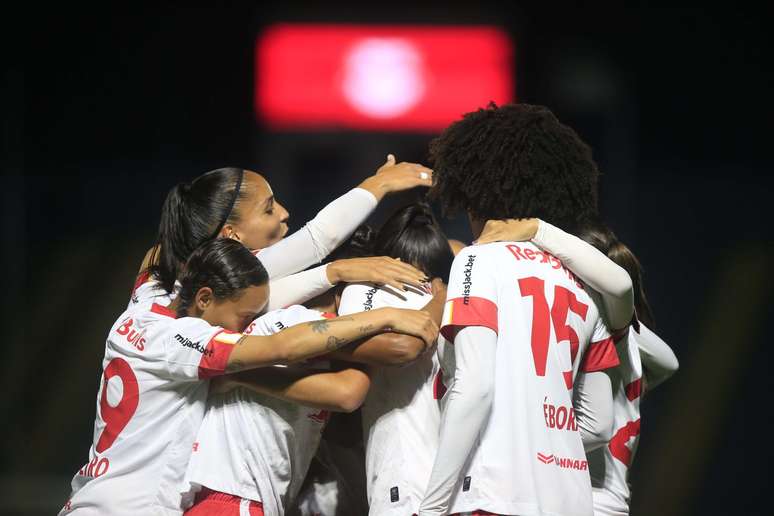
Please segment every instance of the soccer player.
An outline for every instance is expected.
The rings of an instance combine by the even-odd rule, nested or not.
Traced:
[[[443,369],[453,377],[443,411],[439,449],[419,513],[423,516],[477,511],[505,515],[555,514],[564,516],[593,514],[591,492],[585,449],[600,445],[610,434],[612,419],[611,384],[604,370],[619,364],[615,349],[592,293],[558,258],[530,242],[511,241],[467,247],[456,256],[451,272],[442,332],[448,343],[439,346]],[[474,237],[478,237],[487,221],[538,217],[536,238],[551,242],[554,225],[572,230],[596,213],[598,171],[589,149],[571,129],[563,125],[544,107],[521,104],[483,109],[469,113],[446,129],[430,146],[435,168],[432,194],[441,201],[445,213],[467,212]],[[588,245],[591,263],[576,262],[576,272],[593,273],[621,287],[613,290],[614,297],[631,298],[631,283],[626,272]],[[631,301],[628,314],[615,320],[627,324],[632,316]],[[580,434],[586,433],[586,448]]]
[[[440,419],[439,400],[444,390],[440,377],[440,366],[435,352],[429,352],[401,368],[379,367],[371,370],[371,387],[362,408],[362,423],[366,449],[367,490],[370,515],[408,515],[416,513],[429,478],[438,444]],[[398,210],[380,228],[374,242],[374,253],[400,259],[417,267],[435,281],[435,288],[443,288],[443,297],[437,309],[439,320],[445,298],[445,285],[453,258],[451,247],[427,204],[417,203]],[[339,308],[339,315],[352,314],[388,306],[418,309],[426,307],[433,297],[429,292],[412,289],[401,293],[371,284],[359,283],[347,286],[344,290]]]
[[[365,280],[389,284],[400,288],[403,283],[419,285],[421,278],[413,267],[383,258],[338,261],[306,270],[310,265],[318,263],[343,242],[373,211],[381,199],[388,194],[431,184],[432,171],[421,165],[403,162],[396,164],[394,156],[389,155],[387,161],[376,173],[320,211],[317,216],[300,230],[287,237],[289,214],[276,198],[267,180],[258,173],[237,168],[222,168],[205,173],[190,182],[180,183],[170,190],[163,207],[156,246],[147,253],[135,285],[154,292],[157,304],[166,305],[174,295],[178,271],[191,252],[206,241],[220,237],[236,239],[254,251],[264,264],[273,285],[267,309],[271,310],[303,302],[330,289],[335,283]]]
[[[224,377],[228,386],[239,387],[224,393],[211,396],[186,475],[186,484],[191,486],[184,502],[201,487],[193,506],[185,512],[187,516],[211,514],[217,509],[225,512],[230,506],[237,515],[241,504],[258,514],[282,515],[288,510],[289,504],[297,495],[319,443],[322,432],[331,412],[352,412],[360,406],[370,386],[368,375],[353,366],[337,371],[330,370],[329,365],[317,362],[295,370],[261,369]],[[298,306],[270,312],[256,320],[250,327],[251,334],[269,335],[287,327],[312,320],[321,320],[335,313],[341,298],[341,290],[335,289],[308,302],[309,308]],[[406,335],[379,335],[377,342],[358,343],[357,347],[365,346],[363,352],[349,351],[341,355],[349,358],[366,353],[379,364],[392,360],[391,351],[405,346],[384,345],[384,340],[415,339]],[[444,291],[412,308],[419,309],[433,302],[439,321],[445,299]],[[349,250],[345,250],[337,256],[354,254]],[[422,349],[427,349],[427,344],[419,338]]]
[[[96,515],[180,514],[180,487],[197,431],[203,416],[210,378],[221,374],[276,364],[294,363],[334,350],[353,340],[391,329],[417,336],[431,343],[435,338],[435,324],[425,312],[390,309],[296,326],[269,336],[246,336],[240,333],[264,307],[268,298],[267,273],[258,260],[240,243],[230,239],[217,239],[206,244],[192,254],[180,278],[179,296],[167,307],[141,299],[137,306],[124,312],[113,325],[107,338],[90,461],[73,477],[71,497],[59,514]]]
[[[631,492],[628,481],[628,472],[637,449],[640,432],[640,403],[646,388],[650,390],[667,379],[677,371],[679,364],[671,348],[650,329],[655,327],[653,316],[642,285],[642,271],[639,261],[629,248],[618,240],[615,234],[603,224],[591,223],[580,232],[581,237],[604,253],[628,272],[633,282],[636,318],[628,332],[616,344],[621,364],[609,371],[611,378],[614,396],[614,417],[613,436],[608,445],[588,453],[589,466],[593,491],[594,513],[598,516],[628,516]]]

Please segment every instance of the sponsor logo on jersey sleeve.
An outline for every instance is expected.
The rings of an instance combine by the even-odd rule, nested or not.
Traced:
[[[200,353],[205,356],[210,356],[213,354],[213,350],[207,348],[201,345],[200,341],[195,342],[184,336],[179,333],[175,335],[174,339],[180,343],[184,347],[192,349]]]
[[[472,271],[476,255],[470,254],[463,270],[464,279],[462,283],[463,289],[463,304],[468,306],[472,284]]]

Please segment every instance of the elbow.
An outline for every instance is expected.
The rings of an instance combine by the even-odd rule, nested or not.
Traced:
[[[390,334],[388,346],[390,350],[390,356],[388,365],[396,367],[404,366],[414,362],[422,355],[425,349],[424,342],[419,338],[395,334]]]
[[[351,413],[359,409],[364,402],[367,394],[370,383],[366,376],[352,381],[341,387],[338,394],[334,409],[336,412]]]
[[[342,398],[337,406],[336,411],[344,413],[351,413],[359,409],[362,405],[364,401],[364,396],[359,396],[355,394],[351,394],[343,398]]]
[[[667,364],[666,368],[667,372],[667,377],[671,377],[673,375],[678,371],[679,367],[679,362],[676,356],[672,353],[671,360]]]

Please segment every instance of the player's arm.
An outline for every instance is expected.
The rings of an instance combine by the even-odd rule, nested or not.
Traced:
[[[573,403],[580,434],[586,453],[604,445],[612,438],[614,419],[614,412],[612,383],[609,375],[604,371],[597,371],[585,373],[581,372],[576,379],[573,391]]]
[[[468,326],[459,331],[454,340],[454,349],[456,361],[456,368],[452,384],[446,395],[447,399],[442,418],[439,445],[432,471],[419,512],[420,516],[442,515],[447,514],[452,495],[460,478],[462,470],[475,444],[478,435],[490,414],[493,397],[496,357],[497,335],[491,328],[479,326]]]
[[[210,391],[223,392],[239,387],[286,401],[314,408],[349,413],[358,409],[362,404],[370,386],[370,380],[366,372],[359,369],[350,367],[339,371],[329,372],[314,372],[294,370],[283,368],[261,368],[227,375],[214,379]]]
[[[242,335],[229,354],[226,364],[226,372],[232,372],[272,365],[293,363],[334,351],[353,341],[387,331],[402,333],[420,338],[428,345],[434,341],[438,332],[438,327],[429,314],[423,311],[388,308],[384,308],[333,319],[325,319],[297,325],[268,336]]]
[[[653,389],[664,381],[671,377],[679,368],[679,362],[672,349],[661,338],[640,322],[640,331],[635,336],[646,377],[648,389]]]
[[[345,347],[332,354],[332,358],[376,366],[401,366],[413,362],[430,349],[423,340],[413,336],[394,333],[385,333]],[[436,324],[440,325],[443,313],[446,296],[446,287],[441,280],[436,278],[432,281],[433,297],[422,309],[430,314]]]
[[[368,257],[337,260],[319,267],[271,281],[271,296],[266,310],[270,311],[294,304],[300,304],[327,291],[338,283],[368,282],[381,285],[388,285],[399,292],[404,290],[406,285],[421,288],[426,279],[425,274],[411,265],[389,257]]]
[[[390,155],[386,163],[357,187],[327,205],[308,223],[301,229],[272,246],[260,251],[256,256],[262,261],[271,279],[278,279],[303,270],[313,264],[321,261],[340,245],[368,218],[382,198],[388,194],[421,186],[429,187],[432,183],[432,170],[421,165],[403,162],[396,164],[394,156]]]
[[[627,272],[590,244],[544,221],[535,218],[503,221],[489,220],[476,243],[484,243],[509,240],[518,241],[531,240],[535,245],[557,257],[569,269],[593,289],[600,293],[609,322],[613,330],[619,330],[627,327],[632,319],[634,312],[632,281]]]

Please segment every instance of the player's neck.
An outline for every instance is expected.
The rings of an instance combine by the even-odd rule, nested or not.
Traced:
[[[168,309],[177,313],[180,303],[179,297],[176,297],[173,301],[172,300],[168,306]]]

